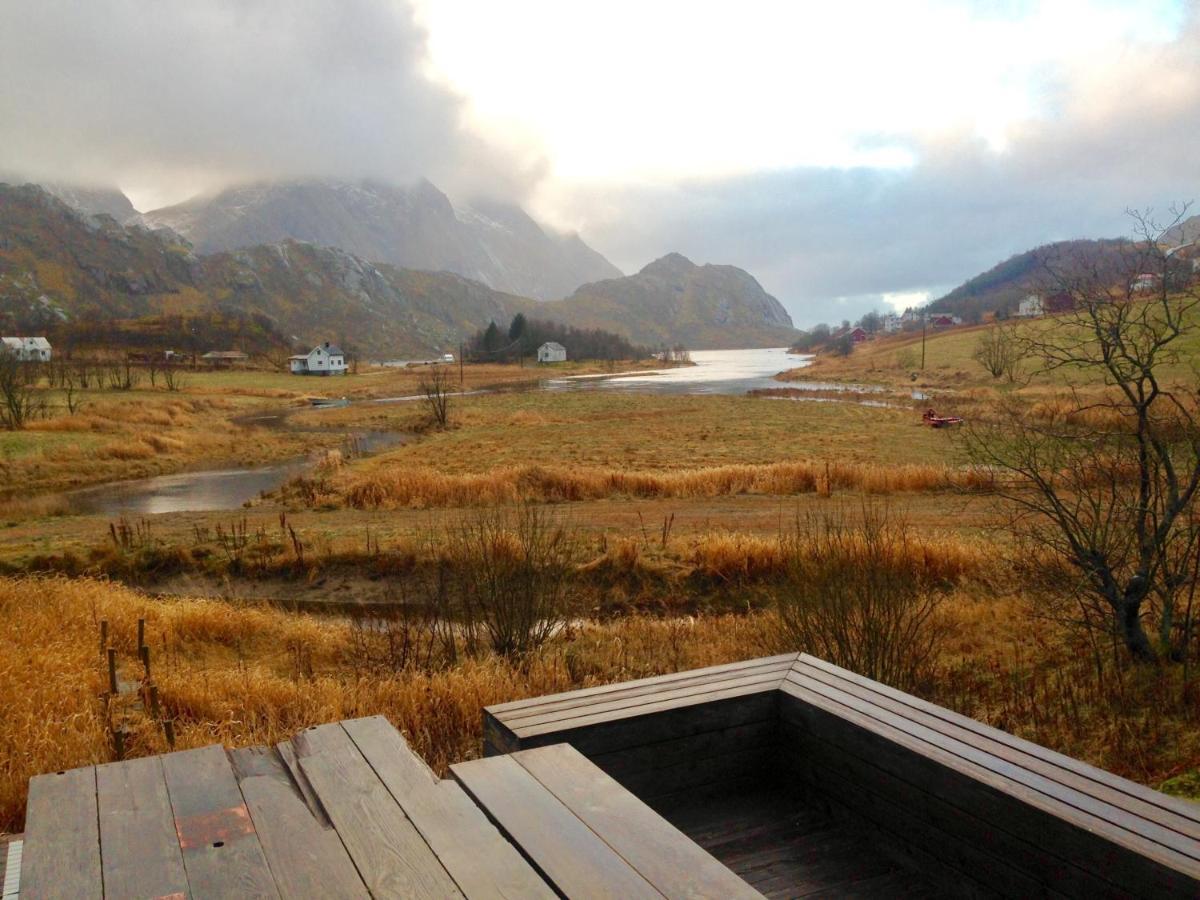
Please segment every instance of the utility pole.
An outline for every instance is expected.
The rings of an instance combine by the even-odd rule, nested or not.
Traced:
[[[926,334],[928,319],[928,315],[927,313],[922,316],[922,335],[921,358],[921,370],[923,371],[925,367],[926,349]]]
[[[463,375],[463,366],[464,344],[460,341],[459,349],[460,387],[462,387],[464,382]]]

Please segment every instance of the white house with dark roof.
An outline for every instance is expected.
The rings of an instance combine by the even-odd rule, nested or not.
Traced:
[[[51,345],[45,337],[39,336],[35,337],[0,337],[0,345],[5,350],[14,354],[19,360],[27,362],[46,362],[50,360],[52,355]]]
[[[538,363],[565,362],[567,358],[566,350],[564,346],[556,342],[544,342],[537,350]]]
[[[290,373],[298,375],[342,375],[346,373],[347,366],[344,352],[338,347],[327,341],[312,349],[308,354],[291,356],[289,360]]]

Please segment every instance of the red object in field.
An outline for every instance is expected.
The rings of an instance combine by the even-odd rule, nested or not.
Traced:
[[[930,408],[923,415],[923,422],[931,427],[938,428],[962,424],[964,420],[958,416],[939,416],[934,409]]]

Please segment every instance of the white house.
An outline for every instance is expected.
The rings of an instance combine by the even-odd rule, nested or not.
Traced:
[[[345,374],[346,370],[345,355],[341,349],[327,341],[323,344],[314,348],[307,355],[296,355],[289,358],[290,373],[300,375],[319,375],[324,376]]]
[[[1149,292],[1155,290],[1159,284],[1159,275],[1152,273],[1143,273],[1137,275],[1131,285],[1131,290],[1138,293],[1145,292]]]
[[[1039,317],[1045,314],[1044,306],[1041,296],[1034,294],[1030,294],[1019,302],[1017,314],[1018,317]]]
[[[545,342],[538,348],[537,355],[539,363],[565,362],[567,358],[566,349],[560,344],[556,342]]]
[[[0,338],[0,342],[6,350],[16,355],[19,360],[30,362],[43,362],[51,360],[52,348],[47,338],[40,337],[6,337]]]
[[[886,334],[891,334],[901,330],[902,324],[900,316],[893,312],[890,312],[883,315],[881,319],[881,330]]]

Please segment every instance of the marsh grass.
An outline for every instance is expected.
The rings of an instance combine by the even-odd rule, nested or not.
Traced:
[[[797,461],[762,464],[731,465],[668,471],[643,471],[526,465],[498,468],[484,474],[448,474],[428,468],[391,467],[348,473],[341,480],[298,478],[284,489],[284,496],[302,498],[311,505],[321,503],[342,504],[361,509],[427,508],[501,504],[521,501],[562,502],[597,500],[611,497],[654,498],[707,498],[747,494],[786,495],[817,492],[856,491],[878,493],[963,490],[985,490],[991,485],[991,474],[981,469],[943,465],[882,465],[819,461]]]

